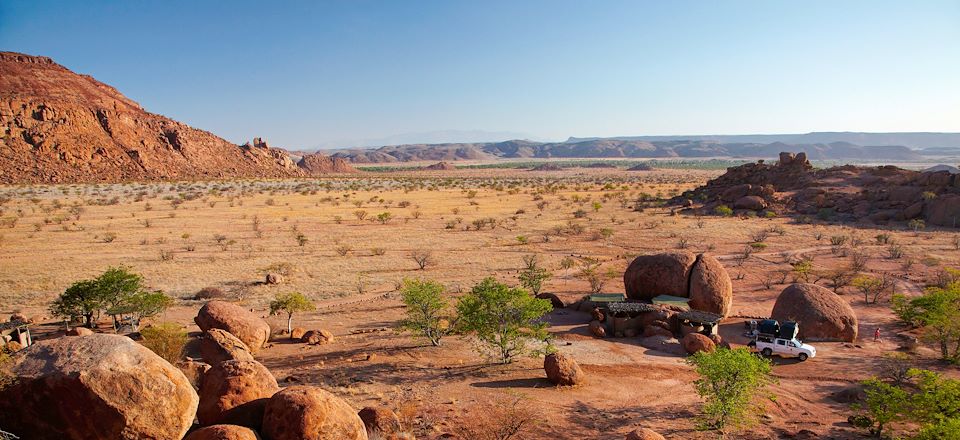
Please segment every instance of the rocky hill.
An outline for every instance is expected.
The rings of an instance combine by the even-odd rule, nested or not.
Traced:
[[[688,158],[721,157],[775,158],[780,151],[790,150],[804,152],[812,160],[874,160],[909,161],[923,159],[923,152],[902,146],[863,146],[847,142],[840,142],[805,144],[787,144],[782,142],[760,143],[721,143],[710,140],[648,140],[607,138],[582,140],[554,143],[541,143],[519,140],[491,143],[423,144],[388,146],[372,149],[355,149],[337,150],[331,155],[356,163],[385,163],[410,161],[461,160],[508,158]]]
[[[236,145],[210,133],[144,110],[141,106],[115,89],[88,76],[75,73],[48,58],[0,51],[0,183],[45,183],[172,179],[209,179],[243,177],[293,177],[335,172],[353,171],[343,160],[313,158],[296,163],[285,150],[270,147],[260,139],[243,145]]]
[[[714,214],[722,204],[740,213],[770,211],[775,213],[805,215],[826,220],[845,220],[879,224],[923,218],[927,224],[954,227],[960,226],[960,176],[946,171],[911,171],[892,166],[862,167],[847,165],[823,169],[813,169],[805,154],[781,153],[779,161],[771,164],[760,161],[730,168],[722,175],[695,190],[689,191],[671,200],[672,204],[685,206],[687,210],[697,214]]]

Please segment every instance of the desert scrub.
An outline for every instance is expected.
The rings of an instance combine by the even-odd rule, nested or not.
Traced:
[[[140,343],[170,363],[175,365],[181,360],[185,346],[188,340],[188,336],[186,332],[179,324],[166,322],[144,327],[140,332],[143,339]]]

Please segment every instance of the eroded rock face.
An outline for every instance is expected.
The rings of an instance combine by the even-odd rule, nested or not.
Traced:
[[[191,425],[198,405],[198,395],[182,372],[143,346],[124,336],[104,334],[89,335],[40,341],[13,356],[12,371],[19,381],[4,391],[0,404],[0,427],[23,438],[105,440],[163,439],[180,440]]]
[[[368,440],[364,424],[358,415],[345,401],[318,387],[308,386],[293,386],[276,393],[267,403],[263,420],[262,434],[266,440]]]
[[[182,440],[260,440],[260,436],[254,431],[249,428],[235,425],[214,425],[202,428],[192,432]]]
[[[358,414],[366,429],[368,437],[380,436],[378,438],[394,438],[392,436],[402,432],[402,428],[400,420],[396,413],[387,407],[379,406],[374,407],[366,407],[360,410]]]
[[[670,252],[658,254],[639,256],[630,265],[623,276],[627,297],[633,299],[649,300],[663,294],[692,299],[689,303],[691,308],[725,316],[729,314],[732,303],[732,282],[727,272],[720,262],[708,254],[697,255],[687,252]]]
[[[229,360],[216,365],[204,374],[200,387],[197,418],[201,425],[226,424],[239,425],[259,429],[267,399],[280,390],[277,381],[267,369],[260,363],[252,360],[246,361]]]
[[[206,331],[214,328],[221,329],[235,336],[249,348],[251,354],[255,354],[269,340],[270,328],[267,323],[252,313],[235,304],[222,301],[210,301],[201,308],[194,320],[201,330]]]
[[[544,360],[544,370],[549,381],[557,385],[570,386],[582,383],[585,379],[585,375],[580,367],[572,357],[558,353],[553,353],[546,356]]]
[[[783,321],[795,321],[799,323],[799,338],[812,341],[841,341],[852,342],[857,338],[858,328],[858,319],[853,309],[848,303],[833,292],[821,286],[813,284],[792,284],[783,290],[776,302],[771,313],[771,318]]]
[[[203,333],[200,339],[199,348],[201,356],[205,362],[211,365],[215,365],[221,362],[229,360],[243,360],[250,361],[255,360],[249,348],[245,343],[235,336],[225,330],[217,328],[212,328]]]

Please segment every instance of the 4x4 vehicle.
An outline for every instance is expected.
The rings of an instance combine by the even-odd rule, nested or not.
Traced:
[[[748,343],[748,347],[753,350],[759,352],[764,356],[769,357],[775,354],[781,357],[795,357],[802,361],[816,356],[816,348],[795,338],[791,339],[775,338],[765,338],[759,337]]]

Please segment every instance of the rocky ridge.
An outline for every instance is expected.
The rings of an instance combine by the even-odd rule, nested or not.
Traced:
[[[0,183],[53,183],[140,180],[211,179],[246,177],[300,177],[336,172],[350,172],[354,169],[341,160],[313,153],[296,163],[285,150],[270,147],[261,139],[238,146],[212,134],[148,111],[112,87],[87,76],[75,73],[48,58],[11,52],[0,52],[0,175]]]

